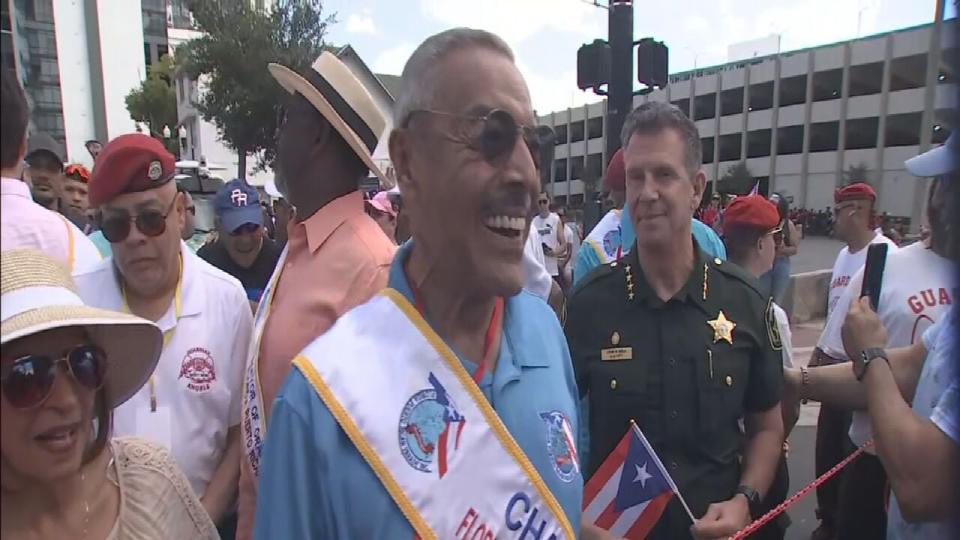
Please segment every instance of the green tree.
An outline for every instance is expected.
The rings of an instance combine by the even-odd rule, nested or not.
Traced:
[[[863,182],[870,183],[870,170],[866,163],[862,162],[856,164],[852,164],[843,172],[843,184],[847,185],[858,182]]]
[[[746,163],[742,161],[727,168],[719,180],[716,187],[717,191],[722,193],[742,195],[749,193],[752,190],[755,183],[755,178]]]
[[[173,59],[165,54],[159,61],[148,67],[148,75],[138,88],[133,89],[125,98],[126,107],[132,119],[137,122],[146,124],[150,131],[150,135],[162,141],[167,149],[175,155],[179,155],[179,142],[175,136],[165,140],[162,135],[162,131],[166,126],[175,134],[178,122],[176,96],[175,90],[172,84],[174,69]]]
[[[203,35],[178,49],[178,62],[187,75],[195,79],[203,76],[207,87],[196,106],[203,118],[216,126],[222,140],[238,154],[238,176],[245,179],[247,155],[257,156],[261,168],[273,163],[275,153],[277,123],[286,93],[268,73],[267,64],[275,61],[299,72],[306,70],[322,50],[328,26],[336,21],[333,16],[323,16],[320,0],[282,0],[269,12],[253,9],[250,2],[215,2],[208,0],[195,0],[191,6],[197,28]]]

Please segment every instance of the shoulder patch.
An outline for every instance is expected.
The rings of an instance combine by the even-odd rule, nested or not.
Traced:
[[[783,344],[775,312],[772,297],[767,302],[766,315],[765,317],[769,344],[776,351],[781,351],[783,347]]]

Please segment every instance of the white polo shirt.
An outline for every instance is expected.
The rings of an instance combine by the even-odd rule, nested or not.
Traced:
[[[113,436],[138,435],[167,445],[198,496],[202,496],[224,454],[228,428],[239,425],[244,366],[252,331],[252,316],[244,290],[237,280],[197,257],[185,244],[181,243],[183,262],[180,318],[176,319],[174,302],[156,324],[164,331],[165,344],[154,375],[157,410],[151,413],[151,384],[144,385],[137,394],[114,411]],[[74,277],[81,296],[88,305],[122,312],[125,306],[111,257]]]

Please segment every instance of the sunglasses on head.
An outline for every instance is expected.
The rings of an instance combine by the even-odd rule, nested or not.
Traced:
[[[458,142],[465,142],[471,148],[479,152],[487,162],[493,165],[498,165],[509,156],[516,144],[517,140],[521,136],[531,155],[535,166],[539,169],[540,142],[535,128],[518,123],[510,113],[500,109],[495,109],[482,116],[464,115],[440,111],[422,109],[411,112],[408,121],[416,114],[422,113],[448,117],[470,122],[481,123],[480,129],[475,131],[463,141],[459,139],[452,139]]]
[[[165,212],[153,209],[145,210],[135,215],[117,215],[106,217],[101,216],[100,228],[105,238],[112,243],[118,243],[124,241],[129,235],[131,231],[131,223],[135,223],[138,230],[148,237],[156,237],[166,232],[166,220],[173,208],[176,201],[175,196]]]
[[[41,405],[50,396],[57,374],[57,367],[61,362],[66,364],[67,369],[82,386],[91,391],[96,391],[103,385],[106,366],[106,353],[96,345],[79,345],[67,351],[60,358],[52,358],[46,355],[27,355],[14,360],[0,377],[0,388],[9,403],[15,408],[26,409]]]
[[[68,165],[64,170],[64,174],[69,177],[72,176],[77,177],[85,183],[89,183],[89,173],[85,167],[76,165]]]

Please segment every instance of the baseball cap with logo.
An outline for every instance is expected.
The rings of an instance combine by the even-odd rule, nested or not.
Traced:
[[[218,190],[215,200],[215,211],[225,230],[232,232],[247,224],[262,226],[263,222],[263,217],[257,190],[242,180],[235,179],[228,182]]]

